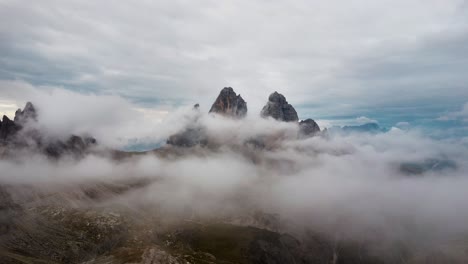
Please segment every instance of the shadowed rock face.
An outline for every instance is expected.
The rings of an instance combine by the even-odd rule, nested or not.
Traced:
[[[5,144],[11,140],[16,134],[20,129],[20,128],[14,121],[9,119],[8,117],[4,115],[2,120],[0,123],[0,145]]]
[[[320,132],[320,128],[316,122],[312,119],[308,118],[310,119],[303,120],[299,122],[299,126],[300,136],[303,137],[307,137],[312,136],[319,132]]]
[[[268,103],[264,106],[261,112],[261,117],[271,117],[277,120],[281,121],[290,122],[294,121],[297,122],[298,120],[298,116],[296,111],[293,106],[288,103],[283,95],[275,92],[270,95],[268,99]]]
[[[240,95],[237,95],[231,87],[224,87],[221,91],[215,102],[213,104],[209,112],[212,113],[216,113],[224,115],[233,117],[240,118],[244,117],[247,113],[247,104]]]

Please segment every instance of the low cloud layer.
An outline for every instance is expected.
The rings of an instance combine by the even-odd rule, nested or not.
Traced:
[[[72,131],[77,128],[86,128],[100,136],[141,135],[161,139],[195,120],[219,146],[213,149],[197,147],[179,150],[168,155],[145,154],[117,160],[98,154],[88,155],[83,160],[63,159],[55,162],[37,155],[26,155],[10,160],[0,160],[0,182],[9,186],[29,185],[55,192],[86,186],[132,182],[145,182],[144,186],[112,198],[104,203],[129,206],[146,205],[170,214],[188,211],[202,217],[238,217],[247,216],[257,210],[276,215],[284,225],[297,229],[306,228],[353,239],[377,241],[403,241],[411,245],[424,246],[458,238],[468,232],[468,211],[466,207],[467,166],[468,152],[466,146],[457,142],[443,142],[428,138],[414,131],[404,131],[395,127],[384,133],[317,136],[301,140],[297,139],[298,125],[250,116],[243,120],[235,120],[192,110],[188,107],[177,110],[154,123],[141,123],[142,117],[135,116],[139,111],[126,112],[132,108],[117,97],[73,96],[75,102],[69,105],[54,101],[71,95],[67,92],[51,90],[49,96],[41,95],[40,113],[44,115],[44,124],[53,126],[53,131]],[[249,139],[266,135],[273,143],[270,148],[260,149],[245,144]],[[402,170],[402,164],[419,165],[430,164],[418,174],[409,174]],[[47,120],[55,114],[72,116],[73,122]],[[64,191],[64,196],[71,200],[77,198]],[[74,111],[75,107],[86,107],[78,114]],[[103,142],[114,144],[114,140],[102,138]],[[120,130],[116,126],[129,123]],[[63,114],[55,112],[65,107]],[[450,166],[438,166],[447,161]]]

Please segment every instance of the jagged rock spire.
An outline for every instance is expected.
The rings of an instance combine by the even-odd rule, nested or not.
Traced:
[[[25,122],[33,121],[37,121],[37,114],[36,110],[34,106],[31,102],[27,102],[27,103],[23,110],[19,109],[16,111],[14,119],[14,122],[20,125],[27,123]]]
[[[271,117],[277,120],[287,122],[296,121],[296,123],[299,119],[296,111],[293,106],[288,103],[285,97],[281,94],[276,91],[269,96],[267,104],[263,108],[261,112],[261,117]]]
[[[209,112],[212,113],[216,113],[238,118],[244,117],[247,113],[247,104],[243,99],[240,94],[238,95],[234,92],[233,88],[229,87],[224,87],[221,91],[215,102],[213,104]]]

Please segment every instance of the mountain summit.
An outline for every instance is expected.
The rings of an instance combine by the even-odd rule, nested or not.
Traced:
[[[299,119],[296,111],[292,105],[288,103],[285,97],[281,94],[276,91],[269,96],[267,104],[263,108],[261,112],[261,117],[271,117],[277,120],[281,121],[290,122],[295,121],[296,123]]]
[[[23,110],[19,109],[15,112],[14,122],[18,124],[24,124],[30,121],[37,121],[37,114],[36,110],[34,106],[31,102],[27,102],[27,103]]]
[[[232,87],[226,87],[221,90],[219,95],[213,104],[209,112],[212,113],[216,113],[228,116],[239,118],[245,117],[247,113],[247,104],[241,96],[236,94]]]

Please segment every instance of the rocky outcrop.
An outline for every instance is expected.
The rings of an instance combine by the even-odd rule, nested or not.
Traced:
[[[213,104],[209,112],[212,113],[216,113],[231,117],[240,118],[246,116],[247,112],[247,104],[243,99],[240,94],[238,95],[234,92],[233,88],[229,87],[224,87],[221,91],[215,102]]]
[[[292,105],[287,102],[285,97],[281,94],[276,91],[269,96],[267,104],[263,108],[261,112],[261,117],[271,117],[275,119],[280,121],[291,122],[298,122],[298,116],[296,111]]]
[[[313,136],[320,132],[320,128],[316,122],[312,119],[308,118],[310,119],[302,120],[299,123],[299,129],[300,137],[308,137]]]

